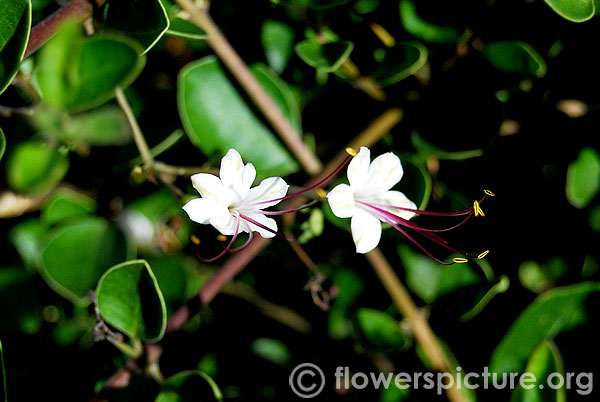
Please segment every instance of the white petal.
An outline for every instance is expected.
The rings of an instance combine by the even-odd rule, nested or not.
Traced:
[[[254,203],[276,199],[284,197],[287,193],[289,186],[281,177],[270,177],[265,179],[257,186],[249,190],[246,198],[244,204],[248,206]],[[281,201],[273,201],[266,203],[262,203],[254,207],[254,209],[263,209],[275,205]]]
[[[229,212],[226,214],[220,215],[210,219],[210,224],[216,228],[221,234],[228,236],[234,235],[237,230],[241,230],[241,222],[240,225],[240,229],[238,229],[238,218],[233,216]]]
[[[243,187],[246,191],[250,189],[253,183],[256,178],[256,170],[253,164],[252,163],[248,163],[244,166],[243,170],[242,179],[242,185]]]
[[[349,185],[343,184],[339,184],[328,193],[327,196],[328,201],[334,215],[341,218],[348,218],[353,216],[355,212],[355,201],[353,191]]]
[[[386,191],[383,196],[384,203],[400,207],[412,209],[417,209],[417,206],[410,200],[401,192],[397,191]],[[403,218],[408,220],[415,216],[415,213],[407,211],[403,211],[395,209],[387,209],[391,212]]]
[[[259,223],[273,230],[273,231],[277,231],[277,224],[275,220],[271,218],[266,217],[265,215],[259,214],[246,214],[246,216]],[[275,234],[250,222],[245,221],[248,225],[252,231],[258,232],[262,237],[267,238],[271,238],[275,236]]]
[[[224,187],[222,181],[215,175],[204,173],[199,173],[191,176],[191,179],[193,186],[200,194],[204,198],[222,201],[224,204],[228,204],[231,200],[232,193]]]
[[[366,184],[366,182],[368,179],[370,159],[370,150],[365,147],[361,147],[359,153],[353,157],[348,166],[347,173],[348,179],[352,187],[359,188]]]
[[[235,149],[230,149],[227,153],[221,160],[220,177],[224,186],[232,191],[237,195],[239,200],[244,199],[254,180],[256,175],[255,167],[251,164],[244,165],[240,155]]]
[[[399,158],[394,153],[389,152],[376,157],[371,164],[369,171],[369,179],[368,184],[370,191],[386,191],[390,189],[399,182],[403,175],[403,169]]]
[[[188,215],[192,221],[202,224],[208,224],[213,218],[225,215],[230,215],[230,214],[226,206],[210,198],[197,198],[190,201],[183,206],[183,209]]]
[[[366,253],[374,249],[378,244],[381,237],[382,227],[378,218],[371,214],[361,209],[357,209],[351,220],[351,230],[357,253]]]

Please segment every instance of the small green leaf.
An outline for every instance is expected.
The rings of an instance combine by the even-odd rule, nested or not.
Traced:
[[[170,25],[166,10],[161,1],[157,0],[133,0],[129,1],[115,0],[110,0],[107,5],[105,11],[105,27],[111,30],[116,30],[138,41],[145,49],[144,54],[150,50],[167,31]]]
[[[203,30],[191,22],[184,18],[185,14],[174,4],[168,0],[160,0],[167,14],[170,23],[169,28],[166,34],[173,37],[191,40],[203,40],[208,38],[208,34]]]
[[[1,128],[0,129],[0,160],[1,160],[4,154],[6,147],[6,142],[4,134]]]
[[[96,211],[97,207],[95,200],[82,194],[67,188],[63,188],[54,193],[50,199],[43,206],[41,215],[42,221],[49,225],[53,225],[64,221],[83,216],[92,214]]]
[[[41,273],[46,281],[56,292],[78,305],[87,305],[89,301],[86,296],[89,290],[94,289],[99,278],[109,267],[127,258],[130,251],[122,233],[103,219],[96,217],[86,217],[77,221],[60,226],[48,233],[42,248],[41,259]]]
[[[205,384],[208,383],[216,400],[220,402],[223,401],[223,395],[218,386],[211,377],[201,371],[195,370],[181,372],[170,377],[165,381],[162,391],[155,400],[155,402],[195,402],[199,400],[199,395],[203,395],[202,391],[205,387]]]
[[[0,5],[0,45],[0,95],[8,87],[17,73],[22,60],[24,56],[29,38],[29,34],[31,27],[31,4],[30,0],[1,0]]]
[[[402,25],[409,33],[418,38],[427,42],[440,43],[455,43],[459,41],[461,37],[459,31],[451,27],[439,26],[428,22],[424,20],[418,15],[415,3],[411,0],[400,0],[400,16]]]
[[[358,327],[362,336],[367,340],[370,345],[365,348],[369,349],[371,346],[377,349],[388,350],[394,350],[396,351],[405,349],[410,344],[400,327],[399,322],[387,313],[378,310],[366,308],[360,308],[356,314]]]
[[[349,41],[340,41],[321,44],[313,40],[306,40],[299,43],[295,46],[295,51],[301,59],[312,67],[328,72],[332,72],[338,69],[343,62],[348,58],[354,47],[353,43]]]
[[[139,57],[144,50],[138,43],[129,38],[112,34],[102,34],[84,37],[80,26],[69,24],[63,27],[41,50],[34,74],[43,99],[48,104],[70,112],[86,110],[101,105],[114,97],[114,92],[117,87],[126,87],[139,75],[145,63],[145,57]]]
[[[301,224],[300,228],[302,232],[298,238],[299,243],[303,244],[314,238],[319,236],[323,233],[324,225],[324,214],[322,210],[318,208],[314,208],[310,210],[310,214],[308,220],[307,220]]]
[[[252,161],[261,175],[285,175],[297,171],[298,165],[283,146],[252,112],[226,76],[215,57],[210,56],[187,65],[180,73],[178,80],[178,104],[181,118],[190,140],[207,155],[223,155],[231,148],[238,150],[244,159]]]
[[[16,225],[9,231],[9,238],[11,242],[16,249],[20,256],[22,261],[29,271],[34,271],[39,265],[41,250],[40,244],[42,239],[47,232],[47,227],[36,218],[32,218]]]
[[[547,71],[547,67],[544,60],[530,44],[520,41],[499,41],[490,43],[484,46],[482,53],[485,58],[496,68],[507,73],[523,74],[527,74],[539,77],[543,77]]]
[[[427,62],[428,56],[428,51],[423,45],[417,42],[400,42],[390,49],[386,49],[382,62],[378,63],[378,67],[372,75],[381,85],[387,86],[398,82],[410,76],[418,71]]]
[[[266,59],[269,65],[277,74],[281,74],[285,69],[293,52],[294,30],[288,25],[280,21],[266,20],[263,24],[261,30],[261,41],[265,54]]]
[[[43,142],[34,140],[24,143],[18,145],[11,156],[8,161],[7,174],[7,178],[10,186],[17,191],[26,193],[39,194],[52,190],[62,179],[68,171],[69,161],[67,157],[62,153]]]
[[[286,344],[279,340],[267,338],[259,338],[252,342],[251,349],[252,351],[259,356],[277,365],[286,365],[290,360],[290,352]]]
[[[352,329],[352,325],[350,321],[347,317],[347,311],[354,301],[364,291],[364,286],[360,277],[350,270],[346,269],[340,269],[335,272],[331,280],[338,289],[338,294],[333,303],[330,310],[328,328],[330,336],[335,339],[342,339],[348,337],[351,333]]]
[[[596,9],[596,5],[594,0],[544,0],[557,14],[566,19],[573,22],[583,22],[589,20],[594,16]]]
[[[185,295],[187,278],[184,266],[185,261],[180,257],[170,255],[166,256],[151,257],[147,259],[148,264],[152,267],[152,270],[157,280],[167,306],[171,305],[181,304]]]
[[[147,341],[156,341],[162,337],[166,328],[166,308],[163,296],[153,272],[146,260],[133,260],[116,265],[109,269],[100,279],[96,292],[99,312],[105,321],[132,339],[141,339]]]
[[[493,353],[490,364],[490,372],[502,373],[519,372],[524,368],[526,360],[537,346],[545,339],[551,339],[559,333],[576,327],[587,321],[588,315],[586,303],[590,295],[600,292],[600,283],[585,282],[575,285],[558,288],[548,291],[540,296],[531,304],[525,310],[513,324]]]
[[[398,249],[399,254],[406,272],[406,278],[407,284],[411,290],[427,303],[431,303],[439,297],[461,288],[478,283],[481,280],[468,264],[458,264],[451,266],[444,266],[439,264],[423,254],[411,250],[409,246],[405,244],[401,244]]]
[[[580,152],[577,160],[570,164],[567,172],[566,193],[568,201],[574,206],[578,208],[585,208],[596,195],[600,189],[600,156],[593,148],[583,148]]]

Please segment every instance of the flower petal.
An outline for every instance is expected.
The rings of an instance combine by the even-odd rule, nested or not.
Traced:
[[[352,187],[359,188],[366,184],[369,176],[370,150],[366,147],[361,147],[359,153],[353,157],[348,166],[347,170],[347,174],[349,182]]]
[[[270,177],[265,179],[257,186],[249,190],[244,205],[249,206],[256,203],[272,200],[284,197],[287,193],[289,186],[281,177]],[[256,205],[254,209],[263,209],[275,205],[281,201],[273,201],[271,202],[267,202]]]
[[[417,209],[415,203],[408,199],[402,192],[396,191],[386,191],[383,196],[384,203],[400,207],[412,209]],[[395,209],[389,209],[389,211],[400,217],[408,220],[415,216],[415,213],[407,211],[403,211]]]
[[[232,191],[237,195],[239,200],[243,200],[244,199],[254,180],[256,175],[256,170],[252,164],[244,165],[240,155],[235,149],[230,149],[227,153],[221,160],[220,177],[224,186]]]
[[[228,236],[234,235],[237,229],[238,219],[230,214],[232,213],[227,212],[227,214],[220,215],[210,219],[210,224],[216,228],[221,234]]]
[[[355,243],[357,253],[366,253],[374,249],[378,244],[381,237],[382,227],[378,218],[371,214],[361,209],[357,209],[351,220],[351,228],[353,239]]]
[[[208,224],[213,218],[225,215],[230,215],[230,214],[226,206],[210,198],[197,198],[191,200],[183,206],[183,209],[188,215],[192,221],[202,224]]]
[[[193,186],[200,194],[204,198],[218,200],[228,206],[232,200],[233,194],[229,190],[224,187],[222,181],[215,175],[204,173],[199,173],[191,176],[191,179]]]
[[[371,191],[385,191],[390,190],[393,186],[399,182],[403,175],[403,169],[399,158],[394,153],[389,152],[384,154],[383,154],[374,159],[369,168],[369,173],[368,186]]]
[[[339,184],[330,191],[327,195],[328,202],[335,216],[342,218],[349,218],[353,216],[355,212],[355,202],[353,190],[349,185],[343,184]]]
[[[271,218],[266,217],[265,215],[256,213],[246,214],[247,217],[271,229],[276,232],[277,230],[277,224],[275,220]],[[250,222],[246,221],[245,222],[252,231],[258,232],[262,237],[267,238],[271,238],[275,236],[275,234]],[[246,227],[244,227],[244,231],[248,231]]]

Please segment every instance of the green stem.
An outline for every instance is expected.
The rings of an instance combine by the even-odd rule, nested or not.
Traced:
[[[134,141],[144,162],[144,166],[147,168],[154,168],[154,159],[133,112],[121,87],[118,87],[115,91],[117,101],[124,112],[129,123],[132,129]]]

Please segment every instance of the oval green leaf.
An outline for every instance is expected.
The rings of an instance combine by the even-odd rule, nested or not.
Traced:
[[[287,345],[280,340],[268,338],[257,338],[251,345],[251,349],[253,353],[277,365],[284,366],[289,362],[291,358],[290,351]]]
[[[574,206],[578,208],[585,208],[596,195],[600,189],[600,156],[597,151],[591,148],[583,148],[580,152],[577,160],[570,164],[567,171],[566,192],[568,201]]]
[[[418,15],[415,3],[411,0],[400,0],[400,16],[402,25],[407,32],[418,38],[427,42],[442,43],[455,43],[459,41],[461,37],[459,31],[451,27],[441,26],[430,23],[424,20]]]
[[[105,321],[132,339],[141,339],[147,341],[156,341],[163,337],[166,326],[166,308],[164,299],[153,272],[146,260],[133,260],[112,267],[101,277],[96,291],[99,312]]]
[[[41,218],[44,223],[48,225],[53,225],[58,223],[94,213],[97,208],[97,204],[95,200],[82,194],[67,188],[63,188],[56,191],[45,203],[42,209]]]
[[[544,0],[557,14],[566,19],[573,22],[583,22],[589,20],[594,16],[596,9],[596,5],[594,0]]]
[[[2,0],[0,3],[0,25],[0,94],[7,88],[17,73],[21,62],[24,56],[29,38],[31,26],[31,4],[30,0]]]
[[[600,292],[600,283],[585,282],[577,285],[553,289],[538,297],[532,304],[528,306],[511,327],[493,353],[490,364],[490,372],[503,373],[522,371],[528,358],[537,346],[546,339],[550,339],[559,333],[579,326],[587,320],[588,316],[586,309],[586,303],[590,295]]]
[[[482,51],[483,56],[496,68],[507,73],[523,74],[527,74],[539,77],[543,77],[547,71],[547,67],[545,61],[533,47],[527,43],[520,41],[499,41],[486,44]]]
[[[405,349],[410,343],[401,329],[398,321],[386,312],[368,308],[360,308],[356,313],[358,329],[359,329],[361,336],[368,342],[364,342],[365,349],[392,350],[396,351]]]
[[[207,155],[223,155],[231,148],[238,150],[245,160],[251,160],[261,175],[277,175],[282,176],[297,171],[298,165],[284,147],[253,113],[226,76],[215,57],[210,56],[187,65],[180,73],[178,80],[178,105],[181,118],[186,131],[191,141]]]
[[[384,57],[378,67],[372,75],[375,80],[380,84],[384,86],[390,85],[398,82],[410,76],[418,71],[427,62],[428,56],[428,52],[425,46],[417,42],[400,42],[390,49],[386,49]]]
[[[17,191],[26,193],[39,194],[44,193],[51,190],[60,182],[67,172],[69,165],[69,159],[62,153],[43,142],[39,141],[31,141],[18,145],[8,160],[7,172],[9,185]]]
[[[199,395],[203,395],[202,391],[205,387],[205,383],[208,383],[216,400],[220,402],[224,399],[221,391],[213,379],[204,372],[197,370],[190,370],[181,372],[170,377],[165,382],[161,392],[155,400],[155,402],[195,402],[199,400]]]
[[[160,0],[133,0],[129,1],[115,0],[108,1],[105,11],[105,25],[108,29],[118,31],[138,41],[144,48],[143,53],[148,52],[160,39],[165,34],[169,28],[170,24],[165,8]]]
[[[123,235],[116,227],[112,226],[104,219],[97,217],[87,217],[59,227],[51,231],[47,236],[42,247],[40,272],[46,281],[56,292],[78,305],[86,306],[89,302],[86,296],[89,291],[95,288],[98,280],[109,267],[126,259],[130,251]]]
[[[293,51],[294,31],[290,26],[280,21],[266,20],[261,27],[261,41],[265,54],[266,59],[269,65],[277,74],[281,74],[287,65]]]
[[[166,34],[173,37],[191,40],[203,40],[208,38],[208,34],[193,23],[185,19],[186,13],[182,12],[179,7],[169,0],[160,0],[167,14],[170,24]]]
[[[323,71],[330,72],[337,70],[344,61],[348,58],[354,47],[353,43],[349,41],[340,41],[321,44],[313,40],[306,40],[299,43],[295,46],[295,52],[304,62],[313,67]]]

